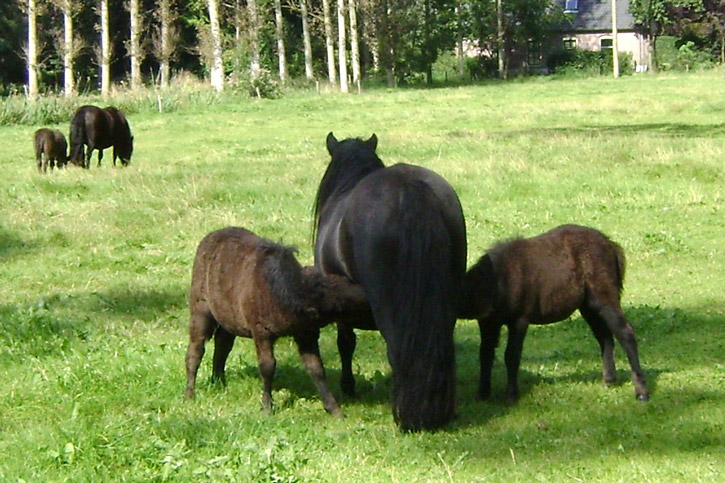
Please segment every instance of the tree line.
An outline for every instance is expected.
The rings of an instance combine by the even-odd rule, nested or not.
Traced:
[[[433,65],[443,52],[456,52],[454,74],[462,78],[472,75],[507,76],[509,55],[533,43],[544,41],[552,28],[564,20],[563,1],[541,0],[61,0],[7,0],[0,3],[0,81],[6,93],[20,85],[31,98],[44,91],[63,92],[67,95],[96,90],[107,96],[113,84],[124,83],[134,90],[145,84],[168,86],[173,73],[186,72],[209,81],[218,91],[232,85],[251,85],[267,77],[281,83],[302,79],[330,82],[344,92],[359,85],[362,79],[376,77],[391,86],[412,82],[433,82]],[[663,33],[694,34],[722,50],[721,62],[725,59],[725,0],[631,0],[631,8],[646,35],[655,38]],[[477,56],[464,56],[466,49],[475,49]]]

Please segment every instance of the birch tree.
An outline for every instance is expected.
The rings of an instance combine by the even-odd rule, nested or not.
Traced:
[[[157,16],[160,24],[153,40],[155,56],[159,62],[160,80],[160,84],[162,88],[168,88],[170,81],[170,65],[175,53],[178,42],[179,32],[175,24],[178,15],[172,3],[172,0],[158,0],[157,5]]]
[[[109,25],[108,0],[100,0],[100,14],[101,50],[99,56],[100,64],[101,86],[101,92],[102,96],[106,97],[110,96],[110,73],[111,51]]]
[[[351,54],[352,76],[353,83],[360,89],[361,72],[360,61],[360,55],[357,20],[357,9],[356,0],[349,0],[348,7],[350,30],[350,46]]]
[[[337,5],[338,35],[338,46],[339,66],[340,88],[341,92],[346,93],[348,92],[347,74],[347,63],[346,34],[344,8],[345,8],[345,0],[338,0]]]
[[[36,16],[37,12],[36,5],[36,0],[27,0],[28,30],[27,57],[27,74],[28,79],[27,90],[28,97],[33,100],[37,98],[38,94],[38,68],[37,53],[38,49],[37,40],[37,31]]]
[[[336,74],[334,52],[334,48],[332,27],[332,23],[329,0],[323,0],[323,17],[326,45],[328,72],[328,78],[330,83],[335,84],[337,83]]]
[[[274,0],[275,21],[276,27],[277,52],[278,56],[279,72],[280,82],[285,83],[287,79],[287,69],[284,39],[284,28],[281,4],[281,0]]]
[[[210,73],[210,84],[218,91],[223,91],[223,73],[222,54],[221,33],[219,19],[218,0],[208,0],[208,8],[210,24],[211,41],[212,45]]]
[[[74,26],[73,24],[74,4],[72,0],[56,0],[54,4],[61,10],[63,17],[63,38],[61,42],[59,38],[59,45],[58,49],[63,59],[64,83],[64,95],[69,98],[75,94],[75,79],[73,66],[74,60],[77,50],[77,46],[74,40]]]
[[[247,5],[249,21],[250,51],[250,70],[251,78],[254,80],[259,78],[261,66],[260,59],[259,23],[259,18],[256,0],[248,0]]]
[[[129,54],[131,66],[131,90],[138,90],[141,86],[141,75],[140,66],[142,59],[141,43],[139,35],[143,28],[143,23],[139,11],[139,0],[129,0],[130,27],[129,38]]]
[[[314,78],[312,51],[307,4],[307,0],[299,0],[300,12],[302,23],[302,28],[305,62],[305,74],[307,79],[310,80]]]

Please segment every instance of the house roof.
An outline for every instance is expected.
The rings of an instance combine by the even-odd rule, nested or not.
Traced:
[[[564,0],[555,0],[555,3],[564,10],[568,19],[560,27],[561,31],[574,32],[601,31],[611,31],[612,27],[611,4],[612,0],[578,0],[578,2],[567,2]],[[617,6],[617,28],[620,30],[630,30],[634,29],[635,23],[633,15],[629,11],[630,0],[616,0]],[[565,5],[574,3],[578,4],[576,10],[566,10]]]

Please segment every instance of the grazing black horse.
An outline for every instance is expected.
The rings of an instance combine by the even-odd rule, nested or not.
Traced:
[[[349,393],[355,389],[350,366],[355,343],[352,327],[377,328],[385,339],[393,376],[392,408],[395,421],[405,432],[437,428],[449,422],[454,416],[455,379],[455,359],[453,337],[457,306],[466,264],[466,231],[461,205],[453,188],[439,175],[425,168],[401,163],[386,168],[376,154],[377,138],[374,134],[369,140],[349,139],[338,141],[331,132],[327,137],[327,147],[331,160],[319,186],[314,206],[315,226],[315,264],[325,273],[344,275],[364,288],[371,306],[374,322],[357,325],[344,321],[338,323],[338,344],[343,365],[343,389]]]
[[[122,165],[127,166],[130,162],[133,150],[133,137],[128,123],[123,113],[114,107],[108,107],[104,109],[94,106],[86,105],[77,109],[71,121],[70,130],[71,156],[70,162],[89,169],[92,150],[98,150],[98,165],[100,167],[104,148],[113,147],[113,164],[116,165],[116,159],[120,158]],[[84,154],[84,146],[89,147]]]
[[[65,137],[60,131],[46,128],[40,128],[34,134],[34,147],[38,172],[46,173],[49,165],[52,170],[56,165],[59,169],[66,165],[68,160],[67,153],[67,142]]]
[[[518,399],[517,377],[525,335],[529,324],[546,324],[566,320],[577,308],[591,328],[601,348],[604,382],[609,383],[616,381],[613,335],[623,347],[629,360],[636,397],[645,402],[649,397],[639,360],[635,335],[621,308],[620,299],[625,270],[625,257],[622,248],[597,230],[575,225],[563,225],[539,236],[500,243],[486,253],[466,274],[463,300],[459,318],[478,319],[481,335],[480,358],[481,371],[478,397],[485,400],[490,394],[492,364],[502,325],[508,326],[508,340],[505,352],[505,360],[508,376],[507,399],[513,403]]]

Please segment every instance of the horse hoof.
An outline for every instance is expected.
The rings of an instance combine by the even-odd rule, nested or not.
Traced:
[[[649,400],[649,395],[647,394],[639,394],[638,396],[637,394],[637,399],[642,402],[648,402]]]

